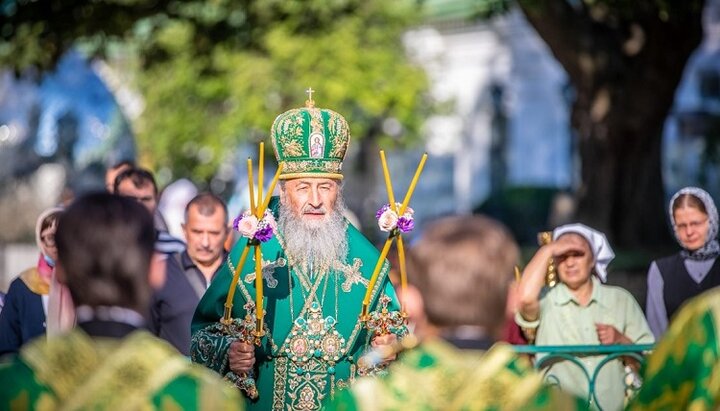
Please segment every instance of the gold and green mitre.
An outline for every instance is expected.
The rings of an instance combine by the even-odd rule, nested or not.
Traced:
[[[277,117],[274,122],[271,129],[271,138],[276,158],[279,164],[284,164],[280,179],[289,179],[305,177],[320,177],[342,179],[342,165],[350,140],[350,135],[348,123],[343,116],[333,110],[316,107],[312,96],[313,89],[308,89],[309,98],[305,103],[305,107],[288,110]]]

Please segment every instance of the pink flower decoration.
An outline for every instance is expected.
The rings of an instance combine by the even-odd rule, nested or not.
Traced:
[[[271,211],[266,209],[263,217],[259,220],[248,210],[236,217],[233,222],[233,228],[237,231],[244,237],[248,238],[250,241],[263,242],[269,241],[277,230],[277,224]]]
[[[402,216],[398,216],[398,214],[390,208],[389,204],[385,204],[377,211],[376,216],[378,220],[378,225],[382,231],[389,232],[397,229],[401,232],[406,233],[412,231],[414,228],[414,210],[407,206]],[[397,209],[401,208],[401,204],[397,203],[396,204]]]
[[[248,238],[252,238],[257,230],[258,222],[257,218],[252,215],[247,215],[242,218],[238,223],[238,227],[237,229],[239,233],[243,236]]]
[[[398,218],[397,214],[389,208],[383,211],[378,220],[379,228],[383,231],[388,232],[395,228],[397,224]]]
[[[275,219],[271,211],[270,210],[266,210],[263,219],[264,222],[272,228],[273,232],[277,232],[277,224]]]

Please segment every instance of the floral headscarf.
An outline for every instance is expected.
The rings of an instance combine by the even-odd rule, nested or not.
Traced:
[[[705,244],[699,249],[692,251],[685,249],[675,229],[673,232],[678,243],[684,248],[681,254],[684,258],[695,260],[705,260],[718,257],[720,254],[720,245],[717,240],[718,230],[718,212],[712,197],[705,190],[695,187],[685,187],[678,191],[671,199],[669,205],[669,214],[672,225],[675,225],[673,210],[673,205],[677,198],[685,194],[689,194],[695,197],[703,203],[707,212],[709,226]]]

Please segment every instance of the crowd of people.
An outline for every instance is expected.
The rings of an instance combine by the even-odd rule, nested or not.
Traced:
[[[669,220],[682,251],[649,263],[647,303],[644,311],[630,292],[606,283],[614,253],[604,233],[577,222],[554,228],[551,242],[540,247],[517,277],[512,275],[521,263],[519,248],[503,224],[483,216],[451,216],[431,222],[407,252],[409,286],[398,295],[388,261],[376,267],[381,252],[345,218],[342,165],[350,140],[349,126],[338,112],[316,107],[310,98],[305,106],[278,115],[270,132],[277,163],[282,165],[277,196],[270,198],[267,213],[245,213],[232,220],[224,201],[212,193],[199,193],[186,204],[181,239],[173,236],[157,207],[159,191],[152,172],[127,161],[107,169],[106,192],[82,195],[65,208],[53,207],[40,214],[37,221],[38,262],[12,281],[0,313],[0,409],[131,409],[366,410],[603,409],[716,409],[720,392],[715,371],[720,366],[719,277],[718,213],[710,194],[696,187],[683,188],[669,201]],[[579,359],[587,373],[597,373],[593,396],[582,367],[561,358],[548,361],[539,373],[530,361],[542,361],[546,353],[530,358],[516,354],[509,341],[543,346],[652,344],[658,341],[643,367],[635,358],[586,354]],[[643,382],[639,392],[627,396],[627,375]],[[552,287],[545,281],[551,263],[560,281]],[[396,214],[389,230],[397,236],[400,218]]]

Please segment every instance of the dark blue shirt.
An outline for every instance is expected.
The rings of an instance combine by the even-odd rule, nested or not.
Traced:
[[[190,356],[190,326],[193,315],[202,295],[207,288],[207,282],[204,276],[186,252],[169,255],[166,261],[166,278],[163,287],[153,293],[150,310],[149,328],[151,332],[175,346],[183,355]]]
[[[46,319],[41,296],[31,291],[21,278],[16,278],[11,284],[5,299],[5,303],[0,313],[0,355],[11,353],[17,353],[22,345],[39,336],[44,336],[46,331]]]

